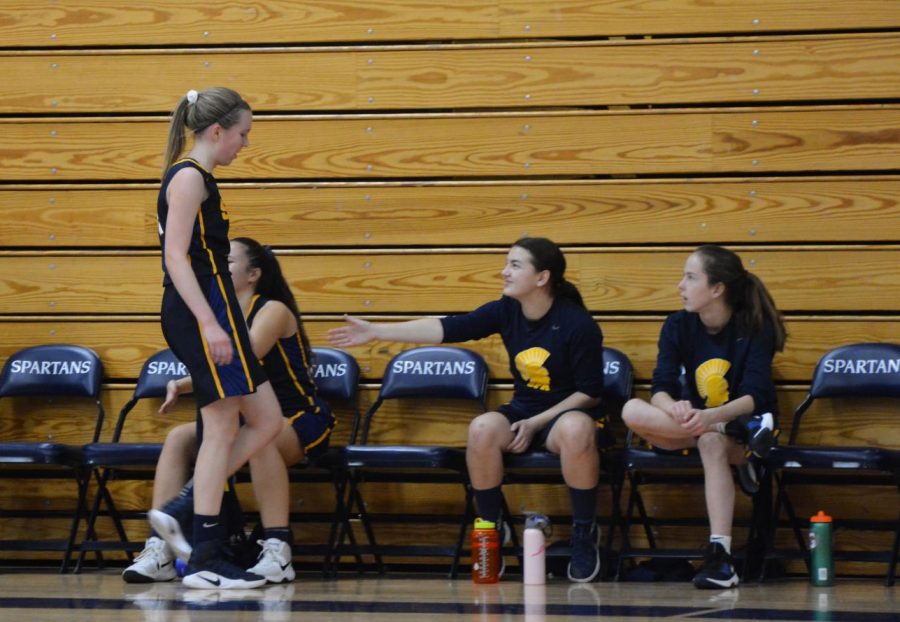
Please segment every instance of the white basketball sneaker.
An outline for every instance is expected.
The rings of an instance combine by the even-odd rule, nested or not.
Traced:
[[[274,538],[257,541],[262,548],[256,563],[248,572],[265,577],[268,583],[285,583],[293,581],[295,577],[295,572],[292,565],[292,552],[291,547],[287,542]]]
[[[151,536],[146,542],[145,547],[137,557],[134,562],[123,571],[122,576],[125,582],[132,583],[145,583],[171,581],[176,577],[175,556],[165,541],[155,536]]]

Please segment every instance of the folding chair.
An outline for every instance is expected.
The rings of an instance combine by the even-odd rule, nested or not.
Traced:
[[[0,540],[0,549],[12,551],[64,551],[60,571],[66,572],[75,543],[80,517],[84,511],[89,472],[83,462],[81,447],[84,437],[76,445],[52,441],[24,440],[34,423],[34,413],[23,403],[14,405],[12,426],[7,427],[9,436],[22,436],[23,440],[5,440],[0,443],[0,477],[7,479],[75,480],[77,499],[71,511],[12,509],[0,509],[0,518],[71,519],[67,540]],[[75,398],[88,398],[95,403],[92,440],[97,441],[103,424],[104,412],[99,396],[103,372],[102,364],[97,354],[88,348],[74,345],[41,345],[17,351],[7,360],[0,375],[0,397]],[[76,433],[65,432],[83,424],[73,418],[66,422],[60,413],[59,429],[76,441]]]
[[[343,464],[343,447],[331,443],[326,451],[313,459],[291,467],[289,474],[293,483],[330,483],[334,486],[336,498],[335,511],[325,514],[291,513],[291,522],[327,522],[330,526],[329,542],[319,547],[295,545],[295,553],[322,554],[324,558],[323,572],[328,573],[331,555],[331,543],[336,537],[337,524],[333,517],[341,515],[342,489],[344,473]],[[361,420],[357,402],[360,372],[359,364],[351,354],[339,349],[327,347],[313,347],[313,378],[320,396],[333,407],[338,403],[350,408],[353,416],[349,439],[351,443],[355,440]]]
[[[602,399],[602,406],[606,420],[598,422],[597,441],[602,470],[610,487],[612,498],[612,506],[607,520],[606,561],[604,568],[608,568],[614,533],[620,518],[620,496],[622,480],[621,456],[619,451],[608,451],[614,443],[614,437],[610,425],[613,415],[620,416],[623,405],[633,395],[633,367],[627,356],[618,350],[604,346],[603,352],[604,368],[604,389]],[[516,454],[504,454],[505,481],[509,484],[548,483],[562,483],[560,456],[545,450]],[[571,553],[567,547],[554,548],[553,553],[567,556]],[[518,540],[513,530],[513,546],[518,547]],[[508,507],[504,498],[504,512],[509,516]]]
[[[88,517],[85,537],[82,543],[75,571],[80,571],[86,551],[98,551],[98,562],[102,562],[102,550],[121,550],[127,552],[130,559],[132,552],[142,550],[143,542],[129,542],[122,520],[145,520],[148,509],[126,512],[118,509],[108,488],[108,483],[113,480],[152,481],[163,443],[123,442],[122,438],[128,416],[139,401],[143,399],[165,397],[167,381],[188,376],[187,368],[167,349],[156,353],[146,360],[141,370],[136,387],[130,399],[120,410],[110,442],[93,442],[83,447],[84,463],[92,472],[97,483],[97,491]],[[107,515],[112,521],[118,535],[118,541],[97,541],[95,523],[101,513]],[[106,511],[101,512],[101,503],[105,503]]]
[[[896,487],[900,494],[900,452],[895,411],[900,397],[900,345],[887,343],[860,343],[839,347],[826,353],[817,364],[808,395],[795,411],[788,444],[774,448],[768,459],[777,483],[777,494],[772,518],[771,539],[766,558],[803,558],[809,568],[809,556],[804,533],[808,526],[808,514],[798,516],[796,501],[790,492],[802,486],[867,486]],[[850,550],[838,545],[833,550],[833,558],[838,561],[887,562],[885,585],[893,586],[900,542],[900,518],[881,520],[871,519],[853,520],[840,517],[840,507],[806,508],[812,513],[821,508],[834,515],[835,535],[849,531],[894,531],[893,546],[880,551]],[[815,401],[851,398],[853,403],[826,403],[847,432],[839,439],[845,444],[835,445],[822,443],[821,426],[830,412],[825,408],[810,409]],[[774,550],[774,531],[780,526],[780,514],[782,507],[787,515],[787,524],[792,530],[797,543],[794,553]],[[887,401],[890,414],[879,419],[876,406]],[[806,499],[814,498],[806,488]]]
[[[629,428],[621,455],[621,464],[630,489],[621,524],[622,543],[618,555],[616,578],[621,579],[624,560],[638,558],[703,559],[703,552],[699,546],[688,548],[677,547],[663,548],[657,544],[657,530],[662,527],[706,527],[709,521],[705,511],[699,516],[679,518],[649,515],[641,489],[646,486],[682,487],[690,485],[702,487],[704,482],[703,466],[699,452],[695,447],[678,451],[657,451],[641,440]],[[741,521],[735,514],[734,525],[746,524],[748,531],[745,547],[734,552],[734,558],[743,561],[742,576],[747,575],[753,563],[762,557],[765,539],[762,531],[767,527],[771,509],[771,473],[761,462],[758,467],[759,489],[751,498],[752,509],[749,521]],[[631,545],[630,530],[636,518],[643,530],[648,547],[636,547]]]
[[[335,519],[340,528],[336,541],[332,543],[337,569],[351,516],[359,517],[369,542],[369,547],[353,547],[354,553],[370,552],[381,572],[384,568],[382,555],[413,556],[452,556],[450,578],[455,577],[467,526],[471,521],[471,491],[469,486],[464,449],[460,447],[412,445],[381,445],[369,444],[370,433],[379,410],[386,401],[418,398],[430,400],[440,399],[474,401],[480,409],[477,414],[486,411],[487,365],[479,355],[463,348],[444,346],[414,348],[396,355],[389,363],[377,398],[365,415],[360,439],[343,449],[343,464],[347,472],[341,515]],[[372,482],[441,483],[457,483],[463,488],[463,516],[407,515],[388,514],[376,516],[368,512],[360,488],[361,484]],[[458,535],[455,546],[381,545],[376,543],[373,525],[376,521],[400,523],[407,521],[430,523],[457,523]]]

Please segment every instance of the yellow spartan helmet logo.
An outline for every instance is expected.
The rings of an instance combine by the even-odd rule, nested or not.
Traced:
[[[707,361],[698,367],[695,373],[696,386],[700,395],[705,399],[706,407],[716,407],[726,403],[729,399],[729,387],[725,376],[731,365],[729,361],[719,358],[715,358]]]
[[[515,358],[516,367],[523,379],[526,380],[528,387],[538,389],[544,391],[549,391],[550,385],[550,378],[548,370],[543,367],[543,363],[549,358],[550,354],[547,350],[539,347],[533,347],[517,354]]]

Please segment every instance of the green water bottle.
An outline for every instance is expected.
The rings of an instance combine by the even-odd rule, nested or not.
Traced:
[[[816,515],[810,518],[809,544],[810,564],[810,583],[815,586],[832,586],[834,581],[834,566],[832,552],[832,517],[825,514],[821,509]]]

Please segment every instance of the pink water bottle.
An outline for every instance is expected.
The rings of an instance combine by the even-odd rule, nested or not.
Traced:
[[[540,585],[546,583],[546,565],[545,530],[549,525],[549,520],[545,515],[533,514],[526,519],[523,536],[524,544],[523,556],[524,560],[523,580],[526,585]]]

